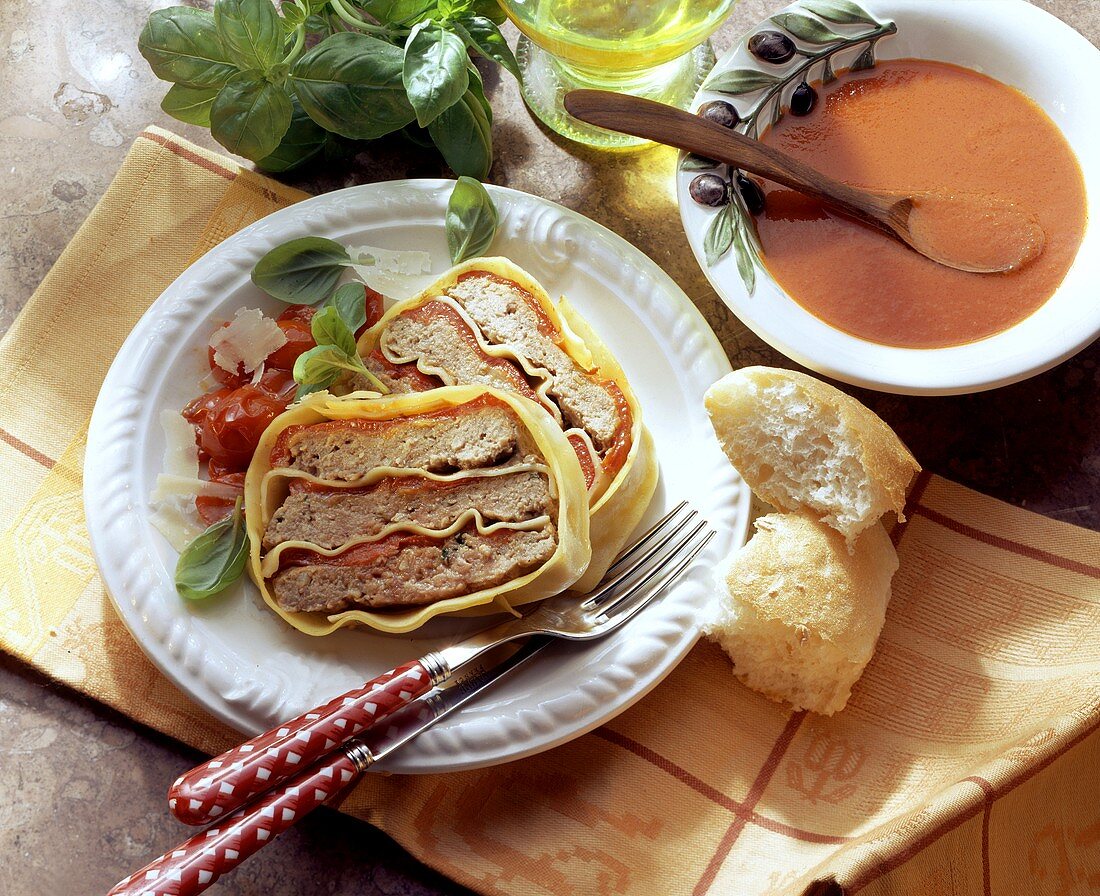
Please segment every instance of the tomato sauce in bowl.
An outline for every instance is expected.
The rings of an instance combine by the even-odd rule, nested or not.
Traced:
[[[1073,262],[1084,235],[1087,211],[1084,179],[1075,155],[1061,132],[1040,107],[1016,89],[974,71],[943,62],[903,59],[882,62],[873,70],[847,74],[821,90],[821,100],[807,117],[787,116],[760,138],[838,179],[865,188],[899,193],[956,192],[983,195],[1027,211],[1040,225],[1044,237],[1041,252],[1018,270],[993,274],[968,273],[936,264],[891,237],[826,210],[819,201],[767,182],[764,213],[755,219],[766,268],[792,299],[829,325],[873,343],[910,348],[938,348],[969,343],[1001,332],[1028,317],[1053,295]],[[967,242],[966,221],[958,221],[960,246]]]

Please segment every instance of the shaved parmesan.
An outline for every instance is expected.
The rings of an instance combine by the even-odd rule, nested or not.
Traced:
[[[176,476],[197,478],[199,470],[198,450],[196,444],[194,427],[184,419],[179,412],[167,409],[163,409],[160,416],[160,421],[165,437],[165,450],[162,468],[164,472]]]
[[[185,499],[177,496],[170,501],[161,502],[153,507],[148,520],[164,537],[174,550],[181,554],[188,544],[205,531],[195,520],[196,516],[193,499]]]
[[[151,514],[149,520],[174,548],[180,552],[206,528],[199,519],[195,505],[195,497],[204,496],[233,500],[244,492],[242,488],[224,483],[211,482],[192,476],[186,476],[163,473],[157,476],[155,487],[150,497]]]
[[[429,253],[418,250],[393,250],[370,246],[347,247],[353,268],[366,285],[390,299],[401,300],[417,294],[433,282],[431,257]]]
[[[244,373],[252,373],[260,367],[271,353],[287,343],[286,336],[275,321],[264,316],[259,309],[238,309],[232,322],[228,326],[218,329],[211,338],[209,345],[214,351],[213,360],[222,369],[234,374],[238,373],[238,366],[243,365]]]
[[[166,409],[161,412],[160,419],[165,438],[165,450],[162,468],[149,499],[150,513],[149,520],[174,549],[181,552],[195,538],[205,530],[195,507],[195,497],[204,496],[233,500],[242,494],[243,488],[227,484],[207,481],[199,478],[199,464],[194,428],[177,412]]]

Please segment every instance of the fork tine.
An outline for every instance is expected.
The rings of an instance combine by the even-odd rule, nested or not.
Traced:
[[[615,575],[606,576],[597,589],[582,603],[583,607],[594,607],[599,605],[622,581],[631,576],[668,545],[669,541],[685,528],[699,514],[691,508],[689,514],[673,526],[669,526],[676,512],[666,517],[646,538],[652,537],[657,539],[642,551],[640,555],[633,558],[632,562],[623,566]],[[630,550],[627,554],[636,554],[640,544]],[[624,561],[628,555],[623,556]]]
[[[710,530],[681,558],[669,569],[657,569],[613,604],[609,610],[618,610],[612,616],[608,616],[608,610],[600,613],[607,620],[601,624],[601,632],[616,628],[624,624],[661,594],[671,584],[675,581],[686,568],[714,537],[714,531]],[[644,587],[660,572],[666,573],[660,581],[648,588]]]
[[[672,537],[678,538],[673,545],[664,552],[658,561],[645,568],[637,568],[630,573],[639,572],[638,576],[618,593],[609,594],[603,603],[594,605],[600,610],[601,615],[609,615],[618,606],[643,587],[657,575],[667,563],[675,561],[678,556],[708,525],[707,520],[701,518],[684,534],[684,528],[679,529]]]
[[[686,499],[678,504],[637,539],[632,546],[618,557],[608,570],[608,574],[612,573],[635,554],[639,550],[660,530],[687,506]]]

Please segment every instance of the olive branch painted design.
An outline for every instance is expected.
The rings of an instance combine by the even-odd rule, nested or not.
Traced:
[[[768,66],[786,66],[794,60],[798,61],[777,75],[763,68],[739,68],[712,74],[701,89],[734,97],[760,94],[742,114],[728,101],[718,100],[703,104],[698,111],[704,117],[756,139],[768,127],[776,125],[784,116],[784,96],[791,115],[808,115],[817,103],[817,92],[809,83],[816,65],[823,86],[835,81],[834,58],[841,52],[865,45],[847,68],[854,72],[872,69],[876,63],[875,49],[879,40],[898,31],[894,21],[880,22],[851,0],[802,0],[797,10],[778,13],[768,20],[779,30],[761,30],[751,36],[746,44],[751,56]],[[699,156],[685,155],[678,170],[703,172],[692,180],[689,192],[696,202],[720,208],[703,237],[707,266],[712,266],[732,248],[738,271],[750,295],[754,294],[761,247],[752,217],[764,209],[764,194],[758,185],[739,170]],[[838,33],[831,25],[861,29],[852,33]]]

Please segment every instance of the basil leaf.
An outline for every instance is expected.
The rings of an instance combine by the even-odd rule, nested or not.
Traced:
[[[299,356],[293,368],[293,378],[301,385],[333,384],[344,372],[351,372],[365,376],[377,390],[384,393],[388,390],[367,370],[358,354],[354,352],[348,353],[333,344],[317,345]]]
[[[452,27],[468,46],[484,56],[498,63],[518,79],[521,78],[518,64],[513,53],[496,24],[484,16],[464,16],[452,22]]]
[[[249,73],[241,73],[220,90],[210,110],[212,136],[230,151],[252,160],[262,159],[272,153],[277,147],[289,128],[293,111],[292,103],[284,88],[261,79]]]
[[[210,108],[219,91],[219,87],[199,88],[190,87],[180,84],[173,84],[161,102],[161,109],[177,120],[187,123],[206,127],[210,127]]]
[[[215,25],[224,45],[235,62],[241,69],[256,69],[265,72],[282,59],[283,33],[279,17],[271,0],[217,0],[213,10]]]
[[[470,0],[438,0],[436,7],[436,11],[441,19],[451,21],[467,13],[470,5]]]
[[[480,180],[487,176],[493,161],[490,119],[482,103],[475,93],[467,91],[462,100],[446,110],[428,126],[428,132],[447,163],[456,174],[469,176]]]
[[[842,36],[834,32],[819,21],[801,13],[782,13],[771,17],[771,21],[788,32],[795,37],[812,44],[820,44],[843,40]]]
[[[325,146],[327,132],[309,117],[295,97],[291,97],[293,110],[289,128],[277,147],[272,153],[256,161],[257,166],[266,171],[273,172],[283,172],[301,165],[318,156]]]
[[[280,23],[284,32],[293,32],[299,25],[303,25],[307,22],[308,14],[303,8],[289,2],[281,7],[282,18]]]
[[[468,13],[472,15],[484,16],[497,25],[501,25],[505,22],[507,17],[505,11],[497,0],[472,0],[468,5]]]
[[[732,203],[722,208],[709,226],[704,238],[704,250],[708,266],[713,265],[730,247],[733,241],[734,229],[734,221]]]
[[[467,65],[470,79],[469,91],[478,101],[481,106],[487,121],[491,126],[493,119],[493,115],[491,106],[485,94],[483,81],[480,72],[471,60]]]
[[[225,589],[241,576],[249,553],[250,544],[241,509],[241,499],[238,498],[232,515],[211,526],[188,545],[180,555],[175,570],[175,584],[177,592],[184,598],[192,600],[204,599]]]
[[[415,119],[415,113],[407,98],[402,80],[403,54],[401,49],[377,38],[357,33],[343,32],[328,37],[303,55],[291,69],[292,88],[309,117],[327,130],[352,139],[373,139],[400,129]]]
[[[707,81],[702,87],[707,90],[733,95],[746,94],[762,88],[769,87],[779,82],[779,78],[769,74],[749,69],[737,69],[720,73]]]
[[[322,308],[333,307],[338,313],[340,318],[353,334],[366,323],[366,288],[364,284],[359,282],[349,282],[338,287],[335,291],[324,303]]]
[[[484,255],[495,237],[499,223],[498,213],[490,195],[483,185],[473,178],[462,176],[457,181],[451,193],[445,218],[446,237],[452,261],[456,264],[469,258]]]
[[[470,85],[467,67],[468,54],[464,42],[458,35],[445,29],[437,22],[430,20],[415,26],[404,48],[403,81],[410,102],[415,110],[418,124],[425,128],[445,110],[461,100]]]
[[[335,241],[317,237],[306,237],[289,241],[269,251],[254,267],[251,277],[253,283],[274,298],[290,303],[315,304],[330,294],[343,272],[343,266],[351,261],[344,247]]]
[[[428,17],[436,8],[436,0],[366,0],[366,2],[361,2],[357,5],[383,24],[403,25],[408,26]]]
[[[353,332],[341,316],[337,307],[330,305],[319,310],[313,317],[311,321],[311,332],[318,347],[331,346],[336,348],[349,357],[356,354],[356,340]]]
[[[850,0],[806,0],[801,4],[804,8],[822,18],[834,23],[847,25],[860,24],[875,26],[879,24],[869,13]]]
[[[149,64],[157,77],[163,80],[199,88],[222,86],[238,72],[219,36],[211,13],[189,7],[171,7],[152,12],[144,27],[138,41],[139,51]]]

